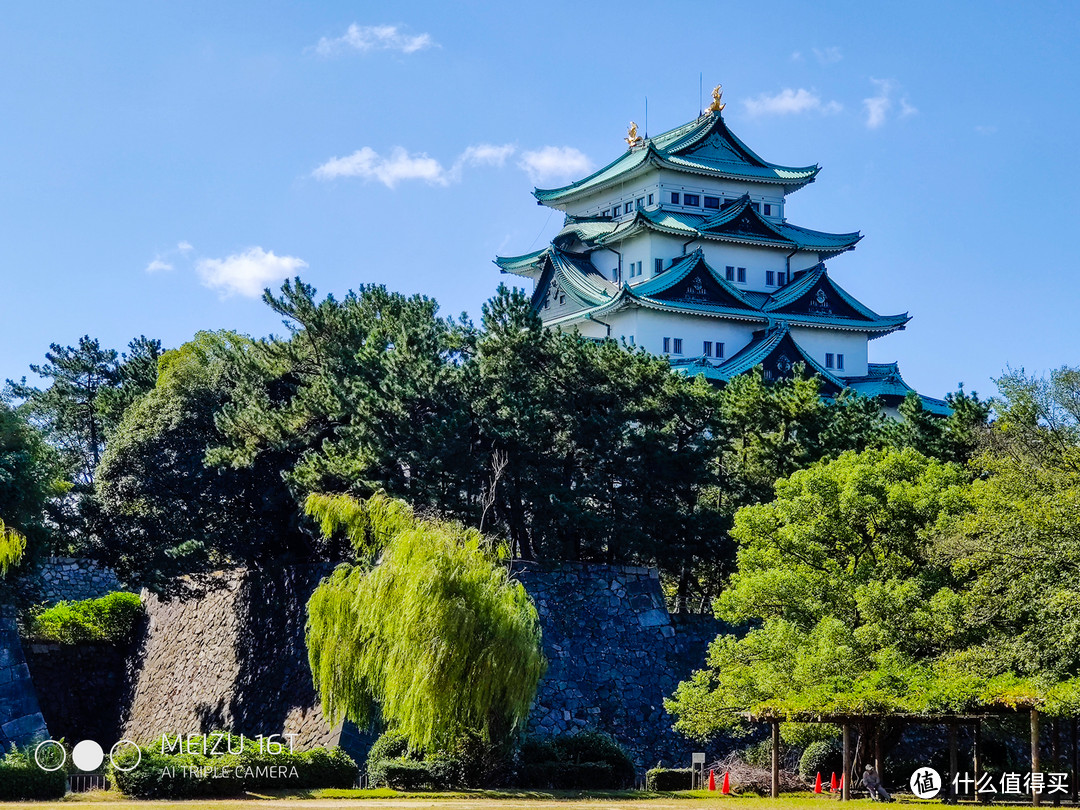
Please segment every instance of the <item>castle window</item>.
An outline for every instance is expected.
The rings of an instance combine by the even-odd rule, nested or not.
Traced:
[[[621,207],[616,205],[613,209],[613,216],[616,217],[620,216],[621,211]]]
[[[695,194],[683,194],[684,205],[689,206],[699,206],[699,195]]]
[[[787,282],[787,274],[782,271],[777,272],[777,286],[784,286]]]
[[[633,205],[634,205],[633,201],[628,201],[626,204],[625,209],[626,213],[629,213],[633,211]]]
[[[641,198],[637,198],[636,203],[637,209],[641,209],[645,207],[645,198],[643,197]]]
[[[753,208],[756,212],[760,212],[760,204],[755,202],[756,203],[752,203]]]
[[[740,283],[746,283],[746,267],[737,267],[737,281]]]
[[[612,210],[608,209],[602,212],[602,216],[606,217],[610,216]]]
[[[766,286],[775,286],[775,272],[770,270],[766,271]]]
[[[825,365],[828,370],[834,368],[834,353],[825,353]]]
[[[772,216],[772,205],[767,203],[763,205],[763,213],[768,216]]]
[[[680,194],[677,192],[671,192],[671,204],[680,204]]]
[[[560,295],[560,297],[559,301],[560,305],[564,305],[565,303],[565,297],[564,295]]]
[[[663,337],[663,351],[665,354],[670,353],[670,337]]]
[[[723,359],[725,355],[725,344],[722,342],[715,342],[716,352],[716,358]]]
[[[654,200],[654,196],[651,192],[649,195],[648,193],[648,204],[649,206],[653,205]]]
[[[718,197],[706,196],[704,198],[704,208],[709,209],[720,209],[720,200]]]
[[[729,281],[734,281],[735,275],[735,266],[726,266],[725,270],[726,280]]]
[[[836,354],[836,366],[838,370],[844,370],[844,354]]]
[[[683,350],[682,346],[683,342],[681,338],[673,338],[673,354],[682,354]]]
[[[703,353],[705,357],[712,357],[712,351],[713,345],[712,341],[703,341]]]
[[[660,275],[663,271],[663,260],[658,258],[654,260],[654,275]]]

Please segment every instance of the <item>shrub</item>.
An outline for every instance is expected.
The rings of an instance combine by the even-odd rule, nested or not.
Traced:
[[[249,790],[282,789],[347,788],[354,786],[358,770],[356,764],[339,748],[330,749],[318,748],[303,752],[272,754],[258,751],[257,747],[247,746],[242,753],[211,756],[198,753],[178,754],[162,754],[157,746],[141,748],[142,757],[137,767],[129,771],[120,770],[135,761],[137,754],[130,748],[118,753],[116,761],[120,768],[111,767],[111,779],[125,796],[140,799],[162,799],[233,796]]]
[[[827,779],[832,772],[842,772],[842,752],[835,741],[816,741],[807,746],[802,755],[799,762],[799,775],[805,781],[814,780],[819,771]]]
[[[575,734],[544,738],[531,738],[524,741],[519,751],[518,781],[525,787],[619,789],[633,786],[635,771],[633,762],[617,742],[607,734],[592,729]]]
[[[0,801],[48,800],[61,798],[66,794],[68,783],[67,772],[63,769],[52,771],[43,771],[27,754],[12,749],[0,762]]]
[[[383,785],[397,790],[410,791],[441,788],[447,786],[443,779],[446,774],[438,773],[431,767],[432,763],[410,760],[399,759],[382,761],[380,770],[383,780]]]
[[[84,641],[101,641],[119,644],[125,643],[130,639],[136,623],[142,614],[141,600],[137,594],[126,592],[114,592],[100,598],[71,602],[64,601],[33,614],[28,621],[27,634],[31,638],[69,643]]]
[[[652,791],[674,791],[691,790],[693,786],[693,769],[671,769],[658,767],[648,771],[646,775],[646,789]]]
[[[369,751],[366,762],[366,773],[371,786],[387,786],[385,768],[394,762],[404,759],[408,751],[408,742],[403,736],[390,732],[384,732],[375,741]]]

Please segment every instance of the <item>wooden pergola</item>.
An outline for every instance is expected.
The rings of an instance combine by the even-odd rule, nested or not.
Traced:
[[[852,781],[852,728],[873,725],[873,764],[878,773],[882,773],[882,762],[880,725],[884,720],[906,724],[943,725],[948,728],[949,773],[941,789],[945,801],[957,801],[951,778],[958,773],[957,729],[962,726],[971,726],[973,730],[973,771],[975,780],[974,799],[979,802],[978,783],[981,772],[981,729],[983,721],[990,718],[1030,715],[1031,773],[1040,772],[1040,713],[1037,707],[1031,706],[1013,710],[988,708],[982,711],[951,714],[870,713],[864,714],[814,714],[786,716],[765,713],[744,715],[748,721],[756,723],[769,723],[771,727],[771,797],[779,797],[779,763],[780,737],[779,726],[783,722],[838,724],[842,730],[843,771],[844,775],[841,800],[849,801]],[[1078,798],[1078,775],[1080,771],[1080,751],[1077,744],[1077,717],[1072,717],[1071,740],[1072,776],[1070,780],[1071,800],[1076,805]],[[1031,795],[1031,805],[1040,806],[1041,795],[1033,791]],[[1059,737],[1056,733],[1053,741],[1055,754]]]

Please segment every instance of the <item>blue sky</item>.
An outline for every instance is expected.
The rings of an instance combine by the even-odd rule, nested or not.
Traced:
[[[19,377],[54,342],[73,343],[86,332],[117,348],[141,333],[177,346],[199,329],[233,328],[258,336],[283,329],[254,293],[296,271],[325,294],[372,282],[436,297],[446,314],[478,311],[500,280],[491,258],[539,248],[559,228],[560,216],[534,204],[532,185],[555,185],[618,156],[631,118],[655,134],[697,116],[699,72],[707,89],[722,81],[728,124],[765,159],[790,165],[823,164],[818,181],[789,198],[788,218],[806,227],[866,234],[858,249],[829,263],[839,283],[880,313],[911,312],[908,330],[871,343],[872,361],[899,360],[907,380],[928,395],[941,395],[961,381],[985,393],[1006,364],[1034,371],[1080,362],[1073,345],[1080,294],[1072,235],[1080,176],[1076,154],[1079,6],[1067,3],[805,3],[618,3],[248,2],[8,4],[0,12],[0,284],[0,377]]]

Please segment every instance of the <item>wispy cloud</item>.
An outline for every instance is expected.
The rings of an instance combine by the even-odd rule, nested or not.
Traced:
[[[174,266],[169,262],[158,257],[148,263],[145,269],[145,272],[150,273],[167,272],[173,270]]]
[[[272,252],[257,246],[221,259],[203,258],[196,262],[195,268],[204,286],[218,290],[224,298],[236,294],[248,297],[258,297],[266,287],[276,285],[309,265],[301,259],[291,256],[279,256]]]
[[[981,135],[991,135],[996,133],[999,128],[995,125],[976,125],[974,128],[977,133]]]
[[[354,177],[380,182],[393,190],[401,181],[419,180],[435,185],[448,185],[461,179],[464,169],[468,167],[487,165],[502,167],[515,150],[513,145],[478,144],[467,147],[449,168],[426,153],[410,153],[401,146],[394,147],[386,157],[366,146],[345,157],[334,157],[314,170],[313,176],[321,180]]]
[[[168,272],[174,270],[174,265],[170,259],[178,255],[185,256],[191,252],[194,248],[188,241],[180,241],[174,249],[158,254],[145,268],[145,272],[150,273]]]
[[[917,114],[918,110],[913,106],[897,81],[893,79],[870,79],[877,90],[876,94],[863,100],[864,107],[866,114],[866,126],[871,129],[877,129],[884,125],[891,116],[894,109],[898,106],[897,118],[905,118]]]
[[[585,174],[592,168],[592,163],[585,154],[573,147],[544,146],[538,149],[524,152],[517,166],[527,172],[532,181],[537,184],[570,180]]]
[[[785,115],[818,112],[824,114],[836,113],[842,109],[842,105],[836,101],[823,102],[819,95],[803,88],[796,89],[786,88],[771,96],[767,93],[742,101],[747,114],[754,117],[769,115]]]
[[[822,49],[816,48],[812,49],[815,56],[820,64],[825,65],[837,63],[842,60],[843,56],[840,48],[836,46],[831,46]]]
[[[322,37],[314,48],[315,52],[321,56],[328,57],[347,50],[362,52],[381,51],[397,51],[404,54],[410,54],[438,45],[428,33],[412,35],[404,33],[395,25],[360,26],[354,23],[349,26],[344,35],[332,38]]]

